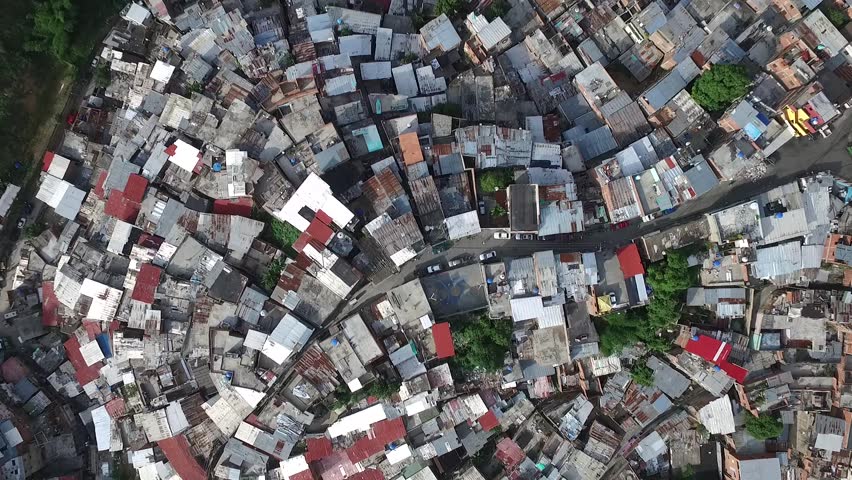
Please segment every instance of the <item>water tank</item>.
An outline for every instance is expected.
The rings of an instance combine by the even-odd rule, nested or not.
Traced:
[[[337,346],[339,345],[339,341],[335,338],[332,338],[330,344],[331,342],[331,345],[336,347]]]

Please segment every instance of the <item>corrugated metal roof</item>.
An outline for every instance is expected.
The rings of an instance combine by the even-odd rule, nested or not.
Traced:
[[[511,34],[511,30],[500,17],[497,17],[481,30],[477,35],[481,44],[486,51],[490,50],[501,42]]]

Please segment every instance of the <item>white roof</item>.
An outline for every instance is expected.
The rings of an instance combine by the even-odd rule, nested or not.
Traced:
[[[113,288],[90,279],[86,278],[82,283],[80,293],[93,299],[85,318],[103,321],[112,321],[122,297],[124,291]]]
[[[168,83],[176,67],[160,60],[157,60],[155,64],[150,73],[150,78],[162,83]]]
[[[402,95],[413,96],[418,95],[419,91],[414,70],[411,63],[399,66],[392,69],[392,73],[398,94]]]
[[[82,191],[66,181],[48,174],[45,177],[35,197],[44,202],[55,210],[57,214],[70,220],[75,219],[86,196],[86,192]]]
[[[490,50],[506,38],[511,34],[511,30],[500,17],[497,17],[480,31],[478,33],[478,37],[482,47],[486,50]]]
[[[325,94],[328,96],[334,96],[346,93],[354,92],[357,88],[357,82],[354,74],[348,74],[331,78],[326,80],[325,87]]]
[[[123,18],[129,21],[138,25],[142,25],[150,16],[150,11],[143,6],[136,3],[131,3],[129,8],[127,12],[125,13]]]
[[[96,363],[103,360],[105,358],[103,354],[97,341],[93,340],[80,347],[80,352],[88,367]]]
[[[541,296],[532,296],[534,297],[516,298],[511,298],[510,303],[513,320],[517,322],[543,317],[545,313]]]
[[[383,28],[381,27],[377,29],[376,38],[376,43],[374,59],[378,61],[385,61],[390,60],[391,50],[392,46],[393,30],[388,28]]]
[[[166,414],[168,423],[171,431],[175,435],[189,428],[189,424],[184,412],[179,402],[173,400],[166,408]]]
[[[71,162],[68,158],[57,154],[52,154],[53,157],[48,168],[47,173],[61,179],[64,177]]]
[[[268,335],[261,332],[257,330],[250,329],[247,333],[246,337],[243,344],[245,347],[260,351],[262,349],[265,342],[268,337]]]
[[[428,50],[432,50],[439,47],[444,51],[452,50],[460,45],[461,39],[446,14],[442,14],[423,26],[420,31],[423,40]]]
[[[453,216],[445,219],[449,236],[451,240],[455,240],[480,233],[481,229],[476,211],[471,211],[465,213]]]
[[[351,56],[370,56],[372,53],[372,35],[355,34],[355,35],[341,36],[338,41],[339,45],[339,50],[341,54],[347,54]]]
[[[97,444],[98,451],[107,451],[110,449],[111,439],[111,434],[112,430],[111,425],[112,420],[104,405],[92,410],[91,414],[96,434]]]
[[[196,148],[182,140],[178,139],[174,144],[175,149],[175,153],[170,156],[168,160],[186,171],[193,171],[197,164],[200,158],[200,151]]]
[[[392,74],[391,62],[387,61],[383,61],[379,62],[365,62],[360,65],[362,80],[367,80],[386,79],[391,78]]]
[[[283,207],[274,215],[281,220],[288,222],[298,230],[304,232],[310,224],[308,220],[301,216],[299,212],[306,207],[315,212],[322,211],[330,217],[335,225],[343,229],[352,219],[354,215],[347,207],[334,197],[330,187],[315,173],[311,173]]]
[[[133,225],[120,220],[116,220],[116,223],[111,235],[107,248],[109,252],[122,255],[124,246],[128,241],[133,228]]]
[[[701,422],[711,434],[732,434],[736,429],[730,400],[726,395],[709,403],[699,410],[699,418]]]
[[[373,424],[388,418],[383,404],[379,403],[368,408],[339,419],[327,429],[327,434],[332,438],[336,438],[350,433],[359,431],[364,432],[369,431]]]
[[[262,353],[280,365],[297,349],[305,345],[313,332],[313,329],[305,325],[288,312],[280,321],[273,331],[265,341],[262,349]]]
[[[386,457],[388,461],[391,465],[398,463],[406,459],[411,457],[412,453],[410,448],[407,444],[403,444],[398,446],[394,449],[386,452]]]
[[[285,480],[289,480],[293,476],[304,471],[308,470],[309,467],[303,454],[286,460],[281,461],[279,465],[281,470],[284,475]]]
[[[542,315],[538,317],[538,328],[545,328],[565,325],[565,320],[564,311],[561,305],[551,305],[553,306],[544,307]]]
[[[644,461],[648,462],[656,458],[664,452],[665,452],[667,448],[665,442],[656,430],[641,440],[635,449],[639,455]]]
[[[0,217],[4,217],[6,216],[20,189],[17,185],[9,184],[6,188],[3,193],[0,197]]]

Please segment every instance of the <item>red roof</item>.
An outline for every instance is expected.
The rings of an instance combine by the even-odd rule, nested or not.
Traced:
[[[171,465],[180,477],[184,480],[206,480],[207,476],[206,472],[197,462],[191,452],[189,444],[185,436],[179,434],[178,436],[160,440],[158,444]]]
[[[104,210],[105,214],[129,223],[135,223],[136,218],[140,209],[139,203],[126,198],[123,191],[116,189],[112,189]]]
[[[78,383],[83,386],[100,377],[100,364],[97,363],[92,366],[87,365],[80,352],[80,344],[76,337],[71,336],[64,344],[68,358],[75,370]]]
[[[331,217],[326,213],[322,210],[318,210],[320,211],[316,212],[315,219],[317,219],[329,226],[331,225],[333,221]]]
[[[124,191],[124,197],[129,200],[134,202],[141,203],[144,198],[148,185],[148,181],[140,175],[136,174],[131,174],[128,179]]]
[[[100,172],[99,176],[93,191],[98,198],[103,199],[105,194],[104,189],[104,184],[108,174],[106,170]]]
[[[360,472],[353,476],[349,477],[350,480],[386,480],[383,474],[380,470],[374,469],[367,469],[362,472]]]
[[[163,238],[147,233],[143,232],[138,239],[137,244],[144,247],[156,249],[159,249],[164,240]]]
[[[727,359],[732,350],[732,345],[730,344],[705,335],[700,335],[688,341],[685,349],[691,353],[701,357],[714,364],[732,378],[739,383],[743,383],[749,372],[742,367],[728,362]]]
[[[688,341],[686,346],[686,350],[691,353],[701,357],[710,362],[716,364],[721,361],[726,360],[729,354],[732,349],[731,345],[711,337],[704,335],[700,335],[697,339],[693,338]]]
[[[8,383],[13,384],[18,382],[24,378],[30,373],[28,368],[16,357],[11,357],[3,362],[0,368],[4,380]]]
[[[489,410],[490,411],[478,419],[478,422],[485,432],[491,430],[499,425],[499,421],[493,411]]]
[[[151,264],[146,263],[141,265],[131,297],[132,300],[136,300],[145,303],[150,304],[154,303],[156,289],[159,286],[162,269]]]
[[[43,326],[57,326],[59,322],[58,319],[58,308],[59,304],[57,296],[55,295],[54,286],[52,281],[47,281],[42,283],[42,322]]]
[[[321,221],[317,215],[310,224],[305,233],[309,234],[314,239],[320,242],[324,245],[327,244],[334,234],[333,230],[326,224]]]
[[[501,441],[497,443],[495,457],[504,465],[507,470],[512,470],[522,462],[526,456],[522,449],[509,437],[504,437]]]
[[[126,414],[126,408],[124,399],[121,397],[116,397],[105,404],[105,408],[109,415],[113,418],[120,418]]]
[[[308,438],[306,441],[307,450],[305,457],[306,462],[310,463],[321,459],[331,454],[333,450],[331,440],[326,437],[321,437],[317,438]]]
[[[301,253],[306,245],[307,245],[311,238],[307,232],[303,232],[292,245],[293,250]]]
[[[167,147],[164,151],[168,156],[173,156],[176,154],[177,146],[176,144],[172,144]]]
[[[42,170],[46,172],[47,171],[48,171],[51,164],[55,156],[55,153],[50,151],[46,151],[43,157],[43,163]]]
[[[390,443],[404,437],[406,433],[405,427],[401,417],[391,420],[383,420],[374,424],[371,429],[371,431],[368,435],[357,440],[350,448],[346,449],[346,453],[350,460],[353,464],[364,460],[384,450],[385,446]]]
[[[435,324],[432,327],[432,333],[436,348],[437,358],[442,359],[452,357],[455,355],[454,345],[449,323],[444,322]]]
[[[95,340],[96,338],[102,331],[100,327],[99,322],[92,320],[83,320],[82,325],[87,332],[88,336],[90,340]]]
[[[645,270],[642,263],[637,246],[633,242],[617,251],[617,256],[625,279],[644,274]]]
[[[251,197],[241,197],[234,199],[218,199],[213,201],[213,213],[218,214],[236,215],[251,218],[253,207],[253,201]]]
[[[313,480],[316,478],[313,474],[310,469],[297,473],[289,476],[289,480]]]

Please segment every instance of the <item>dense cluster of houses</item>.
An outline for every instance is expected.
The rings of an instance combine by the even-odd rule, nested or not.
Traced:
[[[845,476],[849,470],[852,391],[846,380],[852,277],[852,186],[828,174],[808,176],[631,243],[572,251],[570,241],[582,234],[663,216],[730,180],[763,176],[767,158],[795,137],[832,134],[829,126],[852,97],[852,46],[813,0],[582,2],[502,0],[504,12],[495,16],[490,2],[467,5],[468,15],[437,14],[431,2],[217,1],[148,0],[127,5],[93,62],[97,73],[60,144],[44,155],[37,194],[47,228],[22,244],[5,301],[0,391],[0,448],[3,478],[78,476],[113,479],[131,472],[143,480],[264,478],[295,480],[485,478],[589,480],[661,475],[770,480]],[[636,348],[606,356],[592,318],[654,303],[645,267],[686,246],[699,283],[688,292],[674,347],[667,355]],[[458,318],[479,316],[511,323],[511,344],[500,372],[460,372],[456,367]],[[715,64],[744,64],[755,75],[749,94],[712,118],[691,95],[687,86]],[[418,257],[474,237],[535,245],[531,252],[466,260],[405,276]],[[784,432],[771,440],[755,439],[744,426],[750,414],[779,417]],[[10,184],[0,198],[0,219],[5,217],[20,189]],[[653,371],[652,381],[640,382],[629,371],[641,362]],[[355,308],[362,287],[390,285]],[[481,187],[490,175],[509,178],[492,192]],[[293,232],[284,246],[279,229]]]

